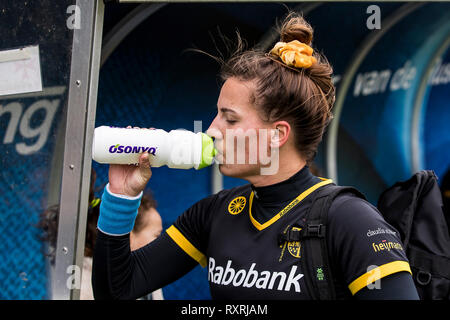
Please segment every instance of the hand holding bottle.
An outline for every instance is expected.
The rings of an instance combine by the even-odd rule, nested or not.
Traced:
[[[152,175],[148,151],[140,155],[138,165],[129,165],[111,164],[109,170],[109,188],[112,193],[134,197],[138,195],[145,187]]]

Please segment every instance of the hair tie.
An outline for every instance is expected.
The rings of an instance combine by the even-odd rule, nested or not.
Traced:
[[[89,205],[89,209],[91,209],[95,207],[100,203],[101,199],[98,198],[94,198]]]
[[[313,50],[310,46],[297,40],[294,40],[288,43],[284,42],[277,42],[270,52],[270,54],[276,56],[280,57],[283,62],[288,66],[298,68],[308,68],[318,61],[316,58],[312,56]]]

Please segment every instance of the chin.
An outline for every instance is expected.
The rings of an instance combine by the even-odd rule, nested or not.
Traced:
[[[231,164],[219,164],[219,170],[223,175],[236,178],[246,179],[246,177],[252,176],[259,175],[259,166],[255,165],[232,164]]]

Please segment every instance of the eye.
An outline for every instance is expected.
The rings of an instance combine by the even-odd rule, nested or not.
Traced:
[[[234,120],[226,120],[227,123],[231,124],[231,125],[236,123],[238,121]]]

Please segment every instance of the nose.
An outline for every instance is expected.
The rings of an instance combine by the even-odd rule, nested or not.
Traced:
[[[219,128],[218,123],[218,116],[216,116],[211,123],[208,129],[207,128],[206,134],[215,139],[220,139],[222,138],[222,134]]]

